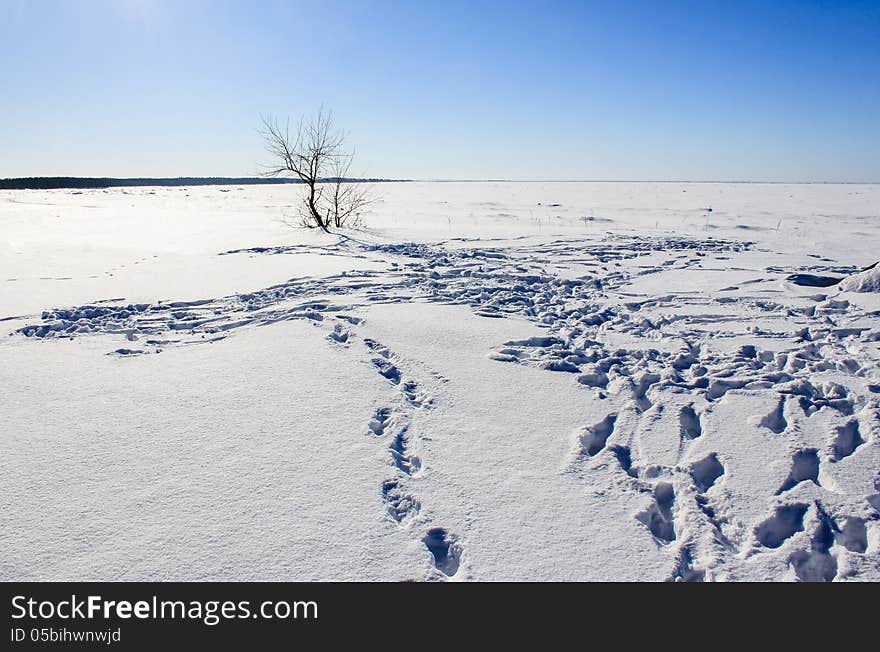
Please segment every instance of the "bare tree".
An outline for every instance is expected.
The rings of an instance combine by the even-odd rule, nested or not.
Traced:
[[[344,135],[335,129],[331,113],[322,107],[314,118],[301,118],[295,133],[292,137],[288,118],[283,128],[274,117],[263,117],[261,133],[264,139],[266,150],[273,156],[273,163],[264,167],[263,176],[291,174],[301,181],[306,189],[300,210],[301,224],[310,228],[320,228],[326,231],[331,227],[355,226],[361,222],[363,211],[368,207],[370,200],[367,186],[348,178],[354,153],[344,151]]]
[[[362,214],[372,201],[367,184],[352,181],[349,175],[354,153],[339,156],[333,163],[332,193],[326,220],[332,223],[334,227],[357,226],[362,223]]]

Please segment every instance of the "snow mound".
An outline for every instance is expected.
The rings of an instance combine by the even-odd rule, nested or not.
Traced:
[[[840,284],[841,291],[860,292],[880,292],[880,266],[876,265],[861,272],[852,275],[843,280]]]

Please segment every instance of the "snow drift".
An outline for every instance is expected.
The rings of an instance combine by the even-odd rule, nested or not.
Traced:
[[[880,292],[880,266],[875,265],[863,271],[848,277],[841,282],[839,286],[842,291],[855,292]]]

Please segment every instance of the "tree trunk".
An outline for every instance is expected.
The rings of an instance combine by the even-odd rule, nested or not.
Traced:
[[[309,196],[308,203],[309,209],[315,222],[318,227],[325,231],[328,231],[327,226],[317,209],[315,202],[315,181],[310,179],[309,186]]]

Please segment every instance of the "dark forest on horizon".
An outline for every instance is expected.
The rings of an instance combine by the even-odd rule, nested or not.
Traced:
[[[116,187],[149,186],[196,186],[219,185],[255,185],[301,183],[300,179],[286,178],[239,177],[184,177],[162,178],[120,178],[54,177],[25,177],[0,179],[0,189],[71,189],[75,188],[98,189]],[[352,178],[344,181],[373,183],[405,180],[370,178],[366,179]],[[332,182],[337,179],[323,179],[322,181]]]

